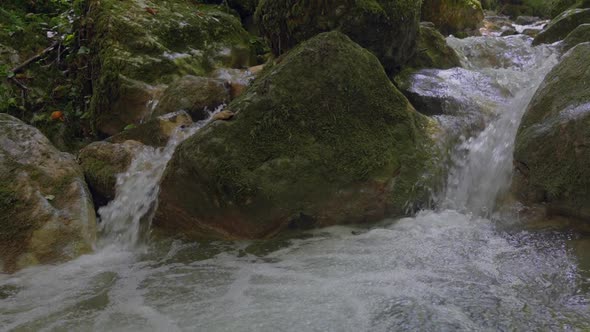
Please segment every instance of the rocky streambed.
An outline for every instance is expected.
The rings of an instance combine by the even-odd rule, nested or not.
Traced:
[[[589,191],[590,48],[586,9],[568,9],[549,22],[528,18],[487,17],[478,35],[481,6],[453,9],[458,16],[435,17],[434,23],[419,22],[434,5],[426,1],[422,7],[400,1],[390,7],[380,0],[336,9],[321,1],[302,8],[266,1],[230,12],[215,4],[192,7],[181,1],[158,4],[93,1],[88,13],[101,38],[95,40],[97,74],[91,107],[95,129],[106,139],[89,144],[75,156],[57,150],[40,131],[7,114],[0,114],[0,250],[4,274],[0,275],[0,328],[7,330],[245,330],[249,331],[304,330],[357,331],[426,330],[581,330],[590,327],[590,264]],[[269,61],[257,49],[260,40],[248,40],[254,16],[274,55]],[[360,31],[390,29],[399,21],[407,22],[401,34],[369,39]],[[61,114],[55,121],[67,123],[70,118]],[[137,37],[125,40],[123,31]]]

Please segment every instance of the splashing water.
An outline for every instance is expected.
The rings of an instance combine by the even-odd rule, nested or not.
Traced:
[[[424,91],[446,96],[459,96],[459,109],[436,117],[448,130],[464,137],[453,153],[447,188],[441,195],[441,206],[450,208],[423,212],[411,218],[384,221],[369,228],[344,226],[315,230],[287,240],[224,242],[185,242],[159,238],[146,244],[144,250],[135,249],[155,207],[160,179],[176,145],[198,127],[180,133],[163,149],[147,148],[137,156],[128,172],[119,177],[116,200],[102,210],[102,250],[58,266],[38,266],[7,276],[0,275],[0,330],[93,331],[444,331],[585,331],[590,324],[590,229],[560,231],[555,225],[537,230],[513,223],[500,223],[479,216],[492,209],[495,198],[509,182],[511,153],[515,132],[524,108],[543,76],[556,61],[556,51],[544,46],[532,48],[529,40],[519,38],[449,38],[449,42],[463,57],[465,69],[422,72],[415,84],[430,85]],[[470,120],[457,121],[467,113],[475,114],[483,106],[490,109],[485,128],[476,134],[466,129]]]
[[[492,79],[503,89],[510,91],[512,96],[496,104],[493,119],[480,134],[468,138],[462,137],[462,143],[458,145],[452,157],[452,164],[441,200],[441,205],[445,208],[450,208],[485,216],[489,216],[494,211],[496,198],[508,189],[512,173],[512,162],[515,137],[522,117],[533,95],[545,76],[558,61],[558,51],[550,46],[532,47],[526,37],[517,36],[509,38],[490,37],[486,38],[470,38],[463,40],[450,38],[449,42],[463,55],[466,67]]]
[[[113,245],[128,249],[136,247],[139,243],[142,234],[149,230],[152,217],[157,207],[157,199],[159,192],[159,184],[168,163],[172,157],[177,146],[209,122],[213,115],[221,111],[225,107],[222,105],[208,115],[207,119],[200,121],[187,128],[179,127],[173,134],[164,148],[157,148],[144,146],[136,155],[132,161],[127,172],[119,174],[117,178],[116,194],[115,199],[106,206],[99,209],[100,220],[99,229],[102,234],[98,247]]]

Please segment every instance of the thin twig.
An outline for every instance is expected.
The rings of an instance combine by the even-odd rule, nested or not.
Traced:
[[[25,85],[19,81],[14,77],[9,78],[17,85],[22,89],[25,90],[29,90],[29,88]]]
[[[59,45],[59,44],[58,40],[50,46],[42,51],[36,55],[30,58],[21,64],[11,70],[11,72],[16,73],[21,71],[29,65],[37,61],[48,53],[52,51]]]

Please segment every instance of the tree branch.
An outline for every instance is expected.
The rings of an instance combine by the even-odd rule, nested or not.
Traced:
[[[32,63],[36,62],[48,53],[52,51],[59,45],[59,44],[58,40],[50,46],[42,51],[36,55],[26,60],[26,61],[10,70],[12,71],[10,72],[16,73],[21,71],[25,68]]]

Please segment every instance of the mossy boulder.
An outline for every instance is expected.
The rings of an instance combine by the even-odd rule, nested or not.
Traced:
[[[94,91],[91,103],[91,110],[95,126],[99,133],[108,136],[115,134],[129,124],[138,123],[149,113],[149,101],[154,99],[154,91],[158,91],[158,86],[168,84],[185,75],[206,76],[218,67],[244,68],[256,64],[255,39],[244,30],[238,17],[226,12],[225,6],[205,5],[189,0],[147,1],[92,0],[90,4],[89,19],[92,24],[89,28],[92,32],[92,47],[94,75],[93,83]]]
[[[569,34],[566,37],[563,42],[563,49],[565,52],[569,50],[578,44],[586,42],[590,42],[590,24],[581,24]]]
[[[378,57],[388,73],[397,71],[414,53],[420,18],[420,2],[413,0],[360,0],[356,1],[344,0],[327,1],[271,0],[261,0],[259,4],[255,15],[261,32],[269,42],[274,53],[278,55],[284,53],[298,44],[322,32],[336,30],[345,34],[358,44],[372,52]]]
[[[230,87],[227,81],[219,79],[187,75],[174,82],[166,89],[154,110],[152,116],[156,117],[162,115],[178,111],[185,111],[190,114],[194,121],[198,121],[206,118],[210,112],[219,106],[230,101]]]
[[[7,114],[0,113],[0,271],[11,272],[33,264],[58,262],[74,258],[81,254],[91,252],[96,233],[96,223],[93,204],[81,169],[72,155],[58,151],[40,131]]]
[[[103,141],[90,144],[81,150],[78,157],[79,162],[82,168],[96,207],[104,206],[110,201],[115,198],[116,189],[117,175],[127,170],[135,154],[141,149],[143,145],[136,141],[129,140],[122,143],[111,143]]]
[[[567,37],[567,35],[580,25],[586,23],[590,23],[590,8],[586,9],[572,9],[564,12],[551,21],[547,27],[542,32],[537,35],[533,41],[533,45],[536,45],[544,43],[553,43],[562,40]]]
[[[556,17],[565,11],[569,9],[584,8],[590,8],[590,0],[554,0],[551,5],[551,16]]]
[[[415,69],[430,68],[447,69],[461,66],[460,60],[455,50],[448,45],[443,35],[434,28],[429,26],[426,24],[421,24],[418,40],[416,54],[409,62],[407,66]]]
[[[154,225],[173,233],[194,237],[259,238],[273,235],[285,229],[378,220],[386,216],[405,214],[406,203],[426,198],[425,192],[418,190],[431,156],[428,147],[434,146],[426,132],[431,129],[432,121],[416,112],[405,97],[394,87],[376,57],[339,32],[327,32],[319,35],[299,45],[273,66],[268,66],[243,95],[227,107],[236,114],[231,121],[215,121],[179,145],[164,174]]]
[[[476,0],[425,0],[422,2],[421,17],[423,21],[433,22],[439,31],[446,35],[453,34],[459,37],[464,36],[477,30],[482,23],[484,16],[483,10],[480,1]]]
[[[516,138],[516,145],[514,157],[517,174],[515,185],[516,191],[525,202],[545,202],[554,213],[590,220],[590,43],[582,43],[570,50],[556,67],[548,74],[534,96],[525,113]]]

